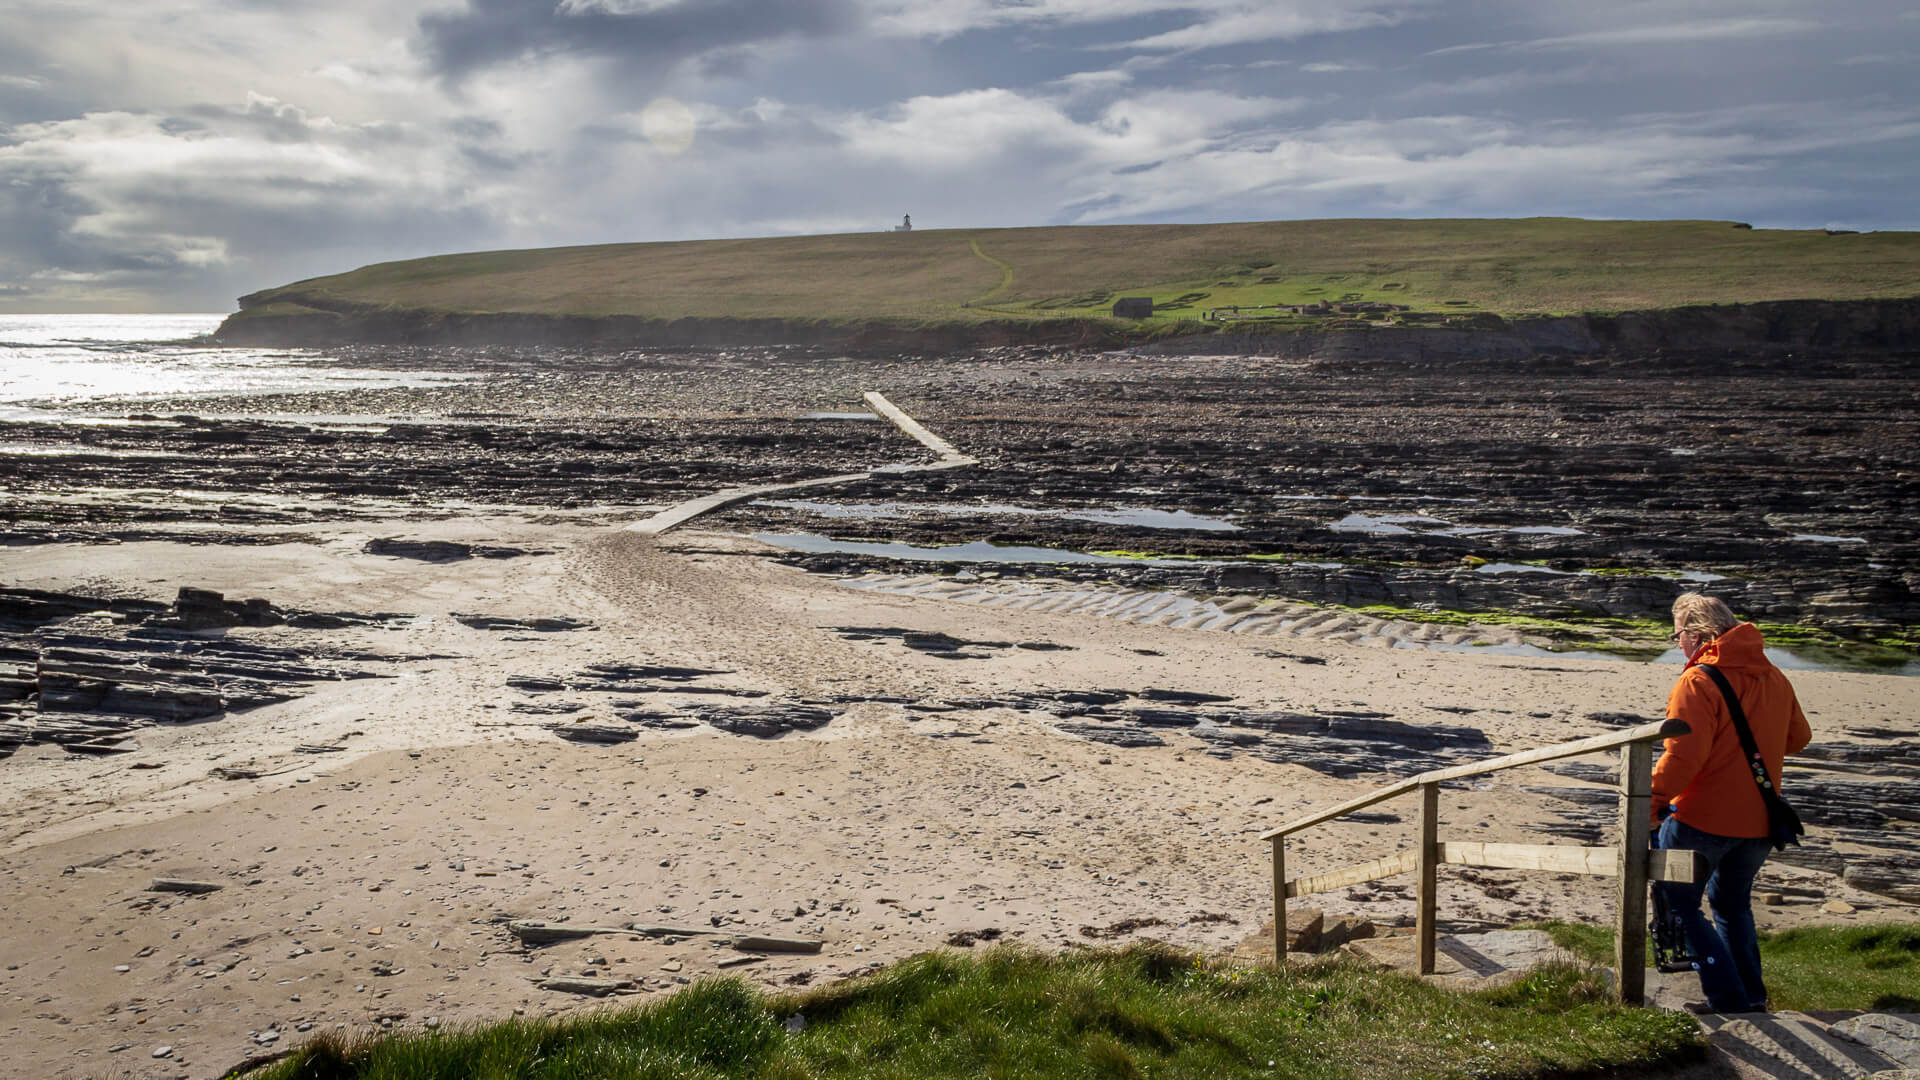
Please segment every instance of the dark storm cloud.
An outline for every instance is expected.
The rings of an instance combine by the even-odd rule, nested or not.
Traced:
[[[689,0],[669,6],[633,11],[581,4],[569,6],[550,0],[469,0],[465,10],[421,16],[422,48],[436,75],[455,82],[488,67],[520,60],[572,55],[615,59],[627,64],[661,69],[691,59],[719,53],[722,68],[740,64],[734,52],[744,45],[796,36],[825,36],[852,29],[858,14],[850,0]]]
[[[97,211],[98,205],[71,190],[71,176],[63,170],[42,167],[8,169],[0,186],[0,234],[9,238],[0,254],[0,266],[19,274],[50,265],[66,270],[91,272],[140,268],[146,262],[137,255],[112,250],[75,233],[73,223]]]
[[[170,308],[226,309],[241,291],[384,259],[486,245],[501,232],[497,213],[441,181],[420,175],[443,173],[454,142],[439,130],[389,123],[341,125],[259,97],[241,109],[194,107],[186,117],[115,113],[15,128],[0,143],[0,282],[24,290],[2,297],[17,302],[84,303],[87,296],[164,296]],[[490,171],[497,175],[513,163],[494,161]],[[484,136],[488,124],[468,126]]]

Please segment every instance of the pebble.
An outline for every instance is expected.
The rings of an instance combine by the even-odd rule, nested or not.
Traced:
[[[168,1058],[173,1052],[173,1048],[167,1045],[163,1045],[155,1048],[152,1053],[152,1057],[156,1059]]]
[[[1828,902],[1822,906],[1821,911],[1832,914],[1849,914],[1858,910],[1853,906],[1845,901],[1836,899]]]

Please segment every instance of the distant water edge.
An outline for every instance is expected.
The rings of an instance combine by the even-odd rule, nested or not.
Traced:
[[[302,392],[426,385],[466,381],[477,376],[467,372],[406,372],[348,365],[324,349],[214,346],[210,337],[226,316],[219,314],[144,313],[140,314],[48,314],[0,315],[0,420],[36,419],[105,401]]]

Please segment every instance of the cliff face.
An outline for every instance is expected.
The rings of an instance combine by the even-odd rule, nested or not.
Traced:
[[[1124,343],[1125,337],[1089,320],[1008,320],[925,328],[877,322],[851,325],[795,319],[686,318],[669,320],[629,317],[552,316],[508,313],[454,313],[355,306],[303,298],[292,304],[282,294],[270,304],[251,309],[243,297],[241,313],[228,317],[213,335],[222,344],[279,347],[314,347],[352,344],[541,345],[668,348],[767,345],[816,345],[858,351],[934,352],[1005,345],[1113,346]]]
[[[1394,327],[1273,334],[1218,334],[1148,346],[1154,351],[1218,354],[1254,352],[1315,361],[1472,362],[1522,361],[1544,357],[1674,357],[1707,358],[1733,353],[1762,356],[1920,353],[1920,300],[1800,301],[1689,307],[1605,315],[1502,319],[1482,315],[1471,328]]]
[[[538,344],[621,347],[735,346],[781,344],[817,345],[854,351],[943,352],[1002,345],[1063,345],[1090,348],[1136,347],[1167,354],[1256,353],[1317,361],[1498,362],[1544,357],[1620,356],[1802,355],[1920,352],[1920,300],[1798,301],[1686,307],[1605,315],[1503,318],[1479,315],[1469,327],[1400,326],[1274,333],[1209,331],[1148,342],[1124,324],[1085,320],[1012,320],[918,328],[877,322],[851,325],[790,319],[675,319],[438,312],[359,306],[281,293],[268,304],[248,305],[221,325],[214,337],[224,344],[303,347],[351,344]]]

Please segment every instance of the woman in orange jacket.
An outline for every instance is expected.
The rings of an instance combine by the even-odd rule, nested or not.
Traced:
[[[1657,882],[1667,906],[1679,915],[1710,1012],[1765,1011],[1767,1005],[1751,903],[1751,886],[1770,849],[1768,813],[1736,731],[1723,693],[1700,665],[1711,664],[1724,674],[1739,700],[1775,791],[1779,790],[1783,758],[1806,747],[1812,735],[1789,680],[1764,656],[1762,634],[1752,624],[1739,622],[1723,601],[1697,593],[1686,593],[1673,602],[1674,639],[1688,660],[1668,699],[1667,717],[1685,720],[1692,730],[1686,735],[1669,738],[1651,779],[1658,848],[1699,851],[1711,871],[1706,883]],[[1699,910],[1703,890],[1714,917],[1711,926]]]

